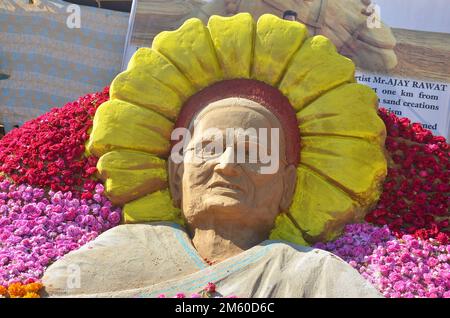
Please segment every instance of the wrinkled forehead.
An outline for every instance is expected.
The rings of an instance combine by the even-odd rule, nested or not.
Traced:
[[[265,128],[269,134],[271,128],[277,128],[280,133],[280,138],[284,138],[284,136],[281,124],[275,115],[271,113],[268,109],[256,102],[245,98],[227,98],[209,104],[193,117],[189,127],[195,139],[202,136],[202,134],[211,129],[218,129],[224,132],[228,128],[241,129],[245,130],[253,128],[259,132],[261,128]]]

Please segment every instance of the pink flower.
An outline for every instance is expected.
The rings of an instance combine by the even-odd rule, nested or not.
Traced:
[[[405,283],[402,281],[397,281],[394,285],[394,290],[398,291],[399,292],[403,292],[405,289]]]
[[[421,240],[411,235],[406,235],[396,238],[392,235],[387,226],[381,228],[367,224],[352,224],[346,226],[344,234],[332,243],[325,244],[326,249],[340,256],[362,274],[362,276],[379,289],[381,293],[387,297],[444,297],[450,289],[450,264],[448,260],[450,249],[450,245],[441,245],[439,241],[434,239]],[[364,246],[364,257],[354,253],[356,247]],[[346,239],[351,236],[353,240]],[[345,242],[353,242],[348,244]]]
[[[427,265],[431,267],[435,267],[439,262],[436,258],[432,257],[430,257],[427,262]]]
[[[120,214],[116,212],[113,212],[109,215],[108,220],[111,224],[116,225],[120,223],[121,218]]]

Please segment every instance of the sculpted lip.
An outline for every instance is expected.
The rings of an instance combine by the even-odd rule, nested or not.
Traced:
[[[224,188],[237,191],[241,191],[244,192],[242,188],[234,184],[229,183],[220,181],[216,181],[218,182],[214,182],[207,188],[216,188],[221,187],[219,188]]]

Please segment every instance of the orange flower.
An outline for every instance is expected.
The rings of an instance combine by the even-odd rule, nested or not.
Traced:
[[[10,285],[6,288],[0,285],[0,296],[8,297],[13,298],[40,298],[39,293],[38,295],[39,290],[43,287],[42,283],[38,282],[22,285],[24,284],[17,282],[19,283],[14,283]]]
[[[14,283],[10,285],[9,285],[8,289],[9,295],[11,298],[19,298],[25,296],[26,292],[25,289],[21,283]]]
[[[42,283],[36,282],[35,283],[31,283],[26,285],[24,285],[24,290],[25,288],[26,293],[36,293],[43,287]]]

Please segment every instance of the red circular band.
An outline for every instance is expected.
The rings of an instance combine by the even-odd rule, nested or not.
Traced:
[[[183,127],[187,128],[195,114],[211,103],[225,98],[238,97],[245,98],[257,102],[272,112],[279,119],[285,135],[286,153],[287,162],[290,164],[298,165],[300,158],[300,140],[298,124],[295,112],[287,97],[282,94],[278,89],[260,81],[249,79],[233,79],[231,80],[225,80],[214,84],[201,90],[192,96],[186,101],[181,110],[175,124],[175,128]],[[173,146],[177,141],[172,141]]]

